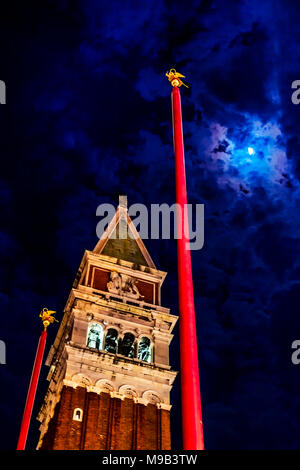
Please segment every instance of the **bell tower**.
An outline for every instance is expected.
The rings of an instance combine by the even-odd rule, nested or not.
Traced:
[[[38,416],[40,423],[40,437],[37,448],[48,450],[165,450],[171,449],[170,422],[170,393],[176,374],[169,365],[169,346],[172,339],[172,332],[178,316],[171,315],[169,309],[161,306],[160,290],[166,274],[156,268],[144,244],[129,217],[124,199],[120,198],[120,203],[112,220],[93,251],[85,251],[65,308],[64,314],[58,333],[49,353],[46,363],[50,368],[48,376],[49,386]],[[118,235],[126,228],[127,238]]]

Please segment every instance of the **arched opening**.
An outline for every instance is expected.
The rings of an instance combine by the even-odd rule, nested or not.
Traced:
[[[89,326],[87,340],[87,346],[90,347],[98,349],[102,349],[103,345],[103,341],[104,333],[103,327],[99,324],[94,323]]]
[[[125,333],[125,334],[122,341],[120,345],[120,354],[121,354],[127,357],[132,358],[135,356],[135,345],[134,347],[135,336],[131,333]]]
[[[152,345],[150,339],[147,337],[143,337],[139,340],[138,345],[138,350],[137,357],[141,360],[150,363],[152,362]]]
[[[109,328],[106,334],[105,343],[105,351],[116,354],[117,353],[118,345],[118,331],[112,328]]]
[[[79,408],[75,408],[73,414],[73,420],[78,421],[82,421],[83,414],[83,410]]]

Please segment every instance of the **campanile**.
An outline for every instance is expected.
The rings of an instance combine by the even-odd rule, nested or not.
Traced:
[[[37,448],[48,450],[165,450],[171,449],[170,422],[170,393],[176,374],[169,365],[169,348],[177,316],[171,315],[169,309],[161,306],[161,289],[166,273],[157,269],[129,217],[124,199],[120,198],[120,203],[112,220],[106,229],[105,236],[100,239],[93,251],[85,251],[65,308],[63,318],[54,343],[51,347],[46,363],[50,367],[48,376],[49,386],[38,416],[40,423],[40,437]],[[127,238],[120,238],[120,228],[126,229]]]

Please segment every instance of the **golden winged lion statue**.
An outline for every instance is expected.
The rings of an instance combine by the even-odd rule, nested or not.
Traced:
[[[59,322],[58,321],[53,315],[57,312],[56,311],[48,310],[47,308],[43,308],[39,315],[42,319],[42,320],[44,327],[45,331],[49,325],[55,321],[55,322]]]
[[[166,73],[166,75],[168,79],[173,87],[179,87],[183,84],[186,88],[190,88],[181,80],[181,78],[185,78],[185,76],[176,71],[173,67],[169,72]]]

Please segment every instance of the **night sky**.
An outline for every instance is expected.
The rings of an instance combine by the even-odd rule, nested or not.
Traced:
[[[300,268],[299,247],[300,225],[300,140],[299,129],[300,107],[291,102],[291,83],[300,78],[300,10],[298,1],[255,0],[199,1],[44,1],[36,4],[32,1],[1,4],[0,33],[0,79],[6,82],[8,103],[0,109],[1,159],[0,182],[0,301],[1,315],[0,338],[7,346],[7,365],[0,365],[0,448],[15,449],[41,324],[38,314],[43,306],[57,310],[59,320],[84,251],[96,245],[97,205],[106,202],[118,204],[118,194],[127,194],[129,203],[175,203],[174,159],[172,144],[170,85],[164,74],[173,66],[186,75],[190,89],[181,88],[189,202],[205,204],[205,243],[202,250],[192,252],[205,441],[207,449],[299,448],[300,420],[300,367],[291,363],[291,343],[300,337]],[[172,240],[145,241],[156,267],[169,272],[162,291],[162,304],[177,314],[177,285],[176,242]],[[177,376],[173,393],[173,447],[181,448],[180,417],[180,380]],[[171,363],[174,369],[179,369],[178,326],[171,348]],[[45,366],[37,396],[36,414],[47,386]],[[34,449],[38,438],[38,423],[33,419],[28,448]],[[56,334],[57,325],[49,328],[47,351]]]

